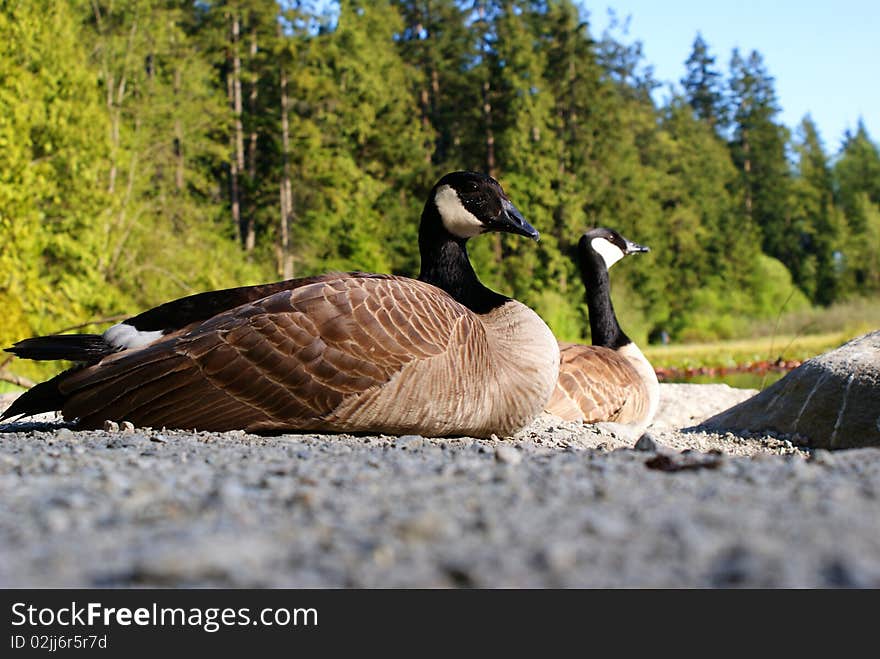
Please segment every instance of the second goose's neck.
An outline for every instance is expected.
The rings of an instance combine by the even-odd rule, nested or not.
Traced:
[[[480,282],[470,263],[466,248],[466,240],[454,236],[444,229],[435,205],[431,203],[426,208],[423,214],[419,235],[419,242],[421,261],[421,269],[418,279],[438,287],[450,294],[454,299],[476,313],[487,313],[509,301],[508,298],[489,289]]]
[[[619,326],[611,300],[608,270],[601,256],[590,248],[582,251],[580,261],[581,272],[586,291],[586,300],[588,307],[592,341],[592,345],[607,347],[615,350],[632,342]]]

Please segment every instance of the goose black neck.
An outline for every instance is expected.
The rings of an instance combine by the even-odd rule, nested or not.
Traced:
[[[608,270],[601,256],[588,245],[581,251],[580,259],[581,273],[586,292],[585,298],[588,306],[592,341],[592,345],[607,347],[615,350],[630,343],[630,339],[620,328],[611,300]]]
[[[466,248],[466,240],[452,235],[444,227],[438,211],[434,203],[432,195],[423,212],[419,233],[419,244],[421,260],[421,269],[418,279],[438,287],[450,294],[454,299],[476,313],[486,313],[506,303],[510,299],[485,287],[479,280],[470,263]]]

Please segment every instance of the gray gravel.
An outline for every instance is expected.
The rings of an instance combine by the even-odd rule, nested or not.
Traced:
[[[635,451],[632,441],[604,428],[566,424],[545,416],[515,438],[485,440],[408,437],[286,435],[265,438],[238,432],[217,434],[141,429],[80,432],[47,424],[11,424],[0,436],[0,587],[82,586],[377,587],[501,587],[880,586],[880,449],[804,452],[782,438],[682,432],[662,416]],[[687,411],[688,420],[696,422],[745,394],[717,389],[705,408]],[[699,390],[664,388],[664,397],[679,411]]]

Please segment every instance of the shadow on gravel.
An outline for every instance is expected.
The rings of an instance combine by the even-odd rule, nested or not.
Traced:
[[[11,422],[0,425],[0,434],[9,433],[17,433],[37,431],[40,432],[50,432],[65,428],[72,430],[76,429],[75,424],[58,420],[58,421]]]
[[[723,461],[723,455],[714,453],[707,454],[693,453],[684,453],[675,455],[660,454],[646,461],[645,466],[650,469],[668,472],[674,472],[691,470],[710,469],[716,469],[720,467]]]

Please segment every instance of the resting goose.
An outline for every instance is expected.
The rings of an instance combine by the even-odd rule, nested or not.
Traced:
[[[586,423],[609,422],[646,426],[653,420],[659,401],[659,384],[653,368],[641,351],[620,328],[611,300],[608,269],[628,254],[647,252],[648,248],[629,241],[613,230],[598,227],[581,236],[577,249],[582,278],[585,286],[593,345],[589,346],[569,343],[560,343],[561,361],[559,379],[545,410],[568,421],[582,421]]]
[[[558,343],[544,321],[527,306],[483,287],[468,260],[466,240],[488,231],[511,232],[538,240],[538,232],[528,224],[493,178],[468,171],[445,175],[432,189],[421,217],[419,240],[422,268],[418,279],[367,273],[337,273],[264,285],[203,293],[166,303],[114,326],[101,335],[48,336],[22,341],[7,350],[30,359],[70,359],[86,362],[26,391],[0,418],[60,409],[67,420],[77,419],[81,427],[95,428],[107,420],[127,420],[141,426],[213,430],[417,433],[432,436],[509,434],[525,425],[542,410],[557,380],[559,359]]]

